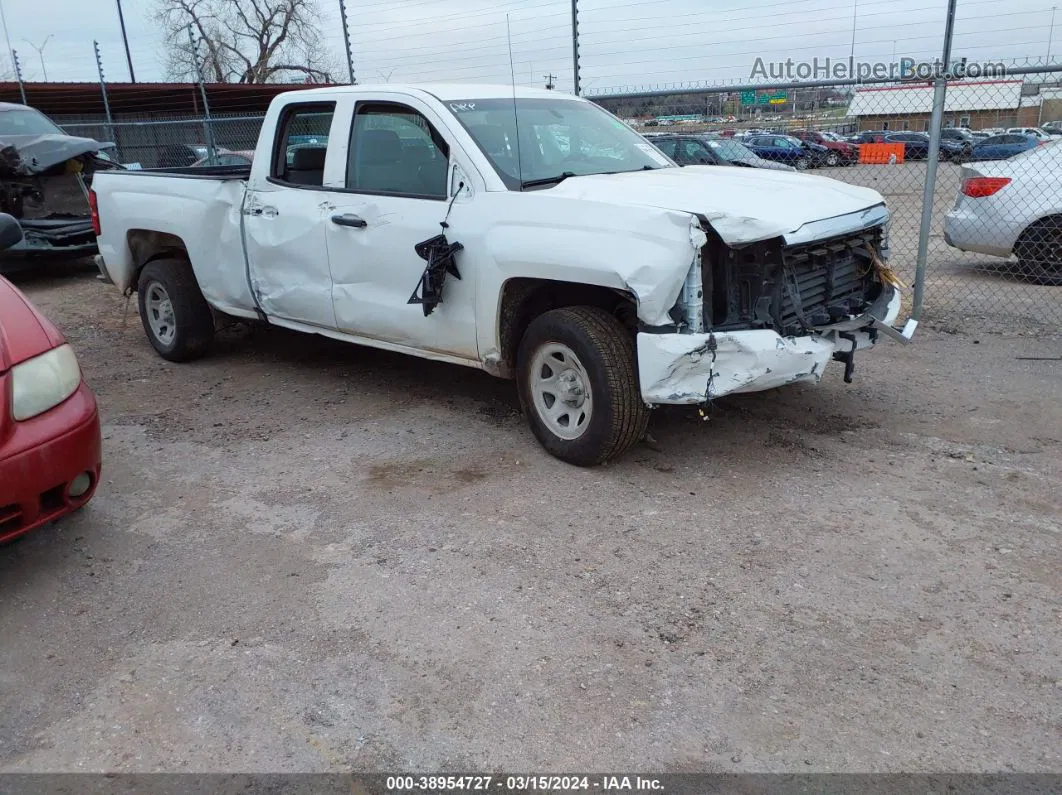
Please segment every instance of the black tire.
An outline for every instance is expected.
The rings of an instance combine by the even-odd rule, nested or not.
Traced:
[[[835,167],[839,164],[840,160],[839,156],[834,152],[830,152],[826,157],[825,164],[830,167]]]
[[[796,169],[801,171],[806,170],[810,167],[810,161],[806,158],[799,158],[793,164]]]
[[[1019,275],[1028,283],[1046,286],[1062,286],[1062,217],[1052,217],[1035,222],[1023,231],[1015,245],[1014,253],[1019,258]]]
[[[533,320],[520,342],[517,358],[517,377],[521,403],[532,432],[546,450],[559,459],[578,466],[594,466],[622,453],[644,436],[650,413],[640,394],[634,339],[631,334],[614,316],[599,308],[582,306],[551,310]],[[536,357],[543,347],[552,344],[566,346],[577,358],[588,376],[592,410],[584,431],[577,438],[565,439],[553,432],[541,415],[533,394],[532,369]]]
[[[145,332],[152,346],[162,358],[175,362],[184,362],[203,356],[213,344],[215,327],[213,313],[202,294],[189,262],[178,259],[160,259],[148,263],[140,273],[138,284],[138,307]],[[166,333],[155,330],[160,323],[154,323],[149,315],[157,319],[161,316],[151,308],[160,291],[168,298],[172,312],[171,332]]]

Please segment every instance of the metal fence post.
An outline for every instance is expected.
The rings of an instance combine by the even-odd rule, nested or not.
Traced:
[[[19,88],[22,104],[27,105],[27,101],[21,69],[16,50],[11,50],[12,60]]]
[[[94,40],[93,43],[98,75],[102,98],[108,130],[108,136],[113,140],[115,137],[115,129],[113,123],[113,119],[110,108],[108,95],[105,83],[105,80],[100,49],[98,41]],[[113,141],[117,145],[117,141]]]
[[[938,76],[934,82],[934,92],[930,126],[930,139],[917,253],[911,318],[920,321],[923,305],[929,240],[932,222],[943,112],[945,103],[947,81],[945,76]],[[943,46],[942,67],[945,74],[949,71],[956,5],[956,0],[949,0]]]
[[[339,0],[339,6],[341,15],[344,44],[350,84],[355,86],[356,82],[354,72],[351,45],[346,8],[344,0]]]
[[[572,0],[571,5],[571,17],[573,60],[574,94],[578,97],[581,93],[580,67],[579,58],[578,10],[578,0]]]
[[[195,64],[196,74],[202,101],[204,114],[203,125],[209,157],[212,161],[216,156],[216,146],[214,138],[207,94],[204,83],[204,77],[198,54],[198,46],[190,24],[187,29],[191,50],[191,54]]]

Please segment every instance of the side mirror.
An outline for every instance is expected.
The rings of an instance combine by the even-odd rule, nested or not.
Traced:
[[[0,250],[6,250],[22,242],[23,238],[23,231],[18,221],[11,214],[0,213]]]

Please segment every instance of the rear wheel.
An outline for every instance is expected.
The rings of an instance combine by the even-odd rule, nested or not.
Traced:
[[[1028,282],[1041,285],[1054,286],[1062,285],[1062,217],[1055,217],[1041,220],[1030,225],[1021,235],[1015,246],[1014,252],[1019,259],[1021,274]]]
[[[151,344],[158,354],[165,359],[176,362],[186,361],[203,356],[211,346],[214,336],[214,319],[210,308],[202,294],[189,262],[178,259],[163,259],[148,263],[141,272],[138,283],[138,306],[144,329]]]
[[[546,312],[532,322],[521,340],[517,360],[520,400],[532,431],[544,448],[557,458],[579,466],[590,466],[599,464],[625,451],[643,436],[648,422],[649,410],[640,396],[634,342],[630,333],[612,314],[594,307],[569,307]]]
[[[836,152],[831,152],[827,154],[825,162],[827,166],[834,167],[838,165],[839,161],[839,157]]]
[[[794,163],[795,168],[802,171],[808,169],[810,165],[809,159],[805,158],[798,158]]]

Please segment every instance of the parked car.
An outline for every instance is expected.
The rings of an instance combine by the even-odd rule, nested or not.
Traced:
[[[849,143],[859,144],[868,143],[881,143],[890,132],[882,130],[871,130],[869,131],[862,131],[846,138]]]
[[[858,145],[847,142],[837,141],[820,132],[812,130],[793,130],[790,135],[802,141],[821,145],[830,151],[826,152],[825,166],[849,165],[859,161],[859,150]]]
[[[969,157],[977,140],[971,132],[962,128],[951,127],[941,129],[941,141],[947,141],[957,144],[960,149],[958,153],[959,157],[964,159]]]
[[[1058,137],[1062,134],[1058,133],[1053,133],[1039,127],[1012,127],[1004,131],[1008,134],[1021,134],[1033,136],[1040,141],[1048,141]]]
[[[953,208],[945,215],[944,238],[947,244],[961,250],[1002,257],[1017,256],[1026,278],[1041,284],[1062,285],[1062,144],[1029,147],[1025,152],[997,162],[973,162],[963,166],[961,186]]]
[[[729,165],[791,171],[795,169],[791,166],[762,159],[737,140],[724,138],[707,134],[651,134],[645,137],[665,154],[680,165]]]
[[[1053,136],[1062,136],[1062,121],[1055,120],[1057,121],[1052,121],[1046,122],[1040,125],[1039,127]]]
[[[24,232],[20,242],[5,251],[0,259],[0,271],[7,272],[32,265],[32,260],[25,255],[37,254],[82,256],[96,252],[96,245],[84,187],[90,184],[96,171],[119,168],[118,164],[101,155],[101,150],[110,145],[96,140],[68,135],[45,115],[27,105],[0,103],[0,211],[16,218]]]
[[[157,167],[168,168],[238,165],[250,165],[250,159],[243,154],[237,153],[225,148],[215,146],[213,155],[207,143],[179,143],[162,145],[156,149]]]
[[[1008,133],[987,138],[975,145],[970,154],[970,159],[974,161],[983,161],[1005,159],[1038,147],[1041,143],[1036,137],[1019,133]]]
[[[927,160],[930,150],[930,139],[928,134],[917,132],[898,132],[887,134],[883,137],[881,143],[904,144],[904,161]],[[963,158],[964,144],[941,137],[939,153],[939,160],[959,160]]]
[[[824,146],[799,140],[790,136],[780,135],[760,135],[744,138],[743,143],[761,158],[790,165],[799,170],[818,167],[825,165],[830,151]]]
[[[0,543],[6,543],[87,504],[99,483],[101,463],[101,438],[99,418],[94,396],[84,381],[75,355],[60,333],[12,283],[0,275]],[[21,242],[23,234],[17,219],[7,214],[0,214],[0,250]]]
[[[698,404],[734,391],[758,391],[797,381],[818,382],[829,360],[841,359],[850,378],[854,354],[882,338],[902,336],[893,327],[901,297],[884,267],[888,210],[879,192],[833,180],[757,169],[679,167],[608,112],[587,100],[553,91],[505,86],[398,86],[391,84],[295,90],[276,95],[263,121],[249,179],[207,173],[196,179],[152,170],[101,173],[96,183],[101,272],[122,292],[136,291],[145,334],[160,357],[179,362],[205,355],[213,340],[216,315],[246,319],[485,370],[515,380],[531,430],[546,450],[564,461],[590,466],[615,456],[643,437],[651,405]],[[296,149],[292,163],[281,156],[293,131],[315,125],[332,132],[325,147]]]

